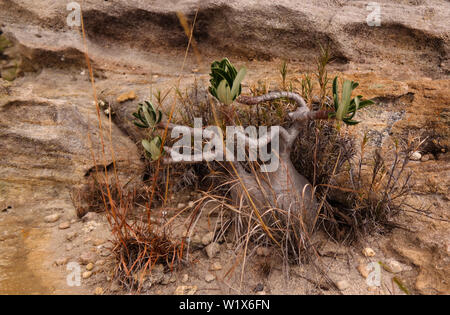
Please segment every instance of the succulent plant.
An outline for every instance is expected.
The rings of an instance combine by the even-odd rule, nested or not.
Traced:
[[[133,116],[138,120],[133,122],[137,127],[142,128],[150,128],[154,129],[159,122],[161,121],[162,115],[161,111],[156,109],[151,102],[145,100],[144,104],[140,103],[137,112],[133,113]]]
[[[334,117],[338,120],[343,122],[348,125],[355,125],[360,122],[353,119],[355,115],[358,110],[374,103],[372,100],[363,100],[363,96],[359,95],[351,99],[352,92],[359,86],[359,83],[349,80],[345,80],[342,85],[342,93],[343,94],[339,95],[338,86],[338,77],[336,76],[333,81],[333,85],[332,89],[333,93],[334,105],[335,112],[331,113],[329,117]]]
[[[161,111],[155,108],[151,102],[145,101],[144,103],[139,104],[138,110],[132,115],[137,119],[133,122],[137,127],[145,129],[151,128],[151,135],[149,140],[145,139],[142,140],[142,146],[153,161],[159,159],[162,153],[162,141],[160,136],[152,136],[159,122],[161,121],[162,115]]]
[[[150,156],[153,161],[158,160],[160,157],[162,153],[161,147],[162,143],[162,140],[160,136],[156,136],[151,140],[149,141],[145,139],[142,140],[142,144],[145,150]]]
[[[241,82],[245,76],[246,72],[246,68],[241,68],[239,73],[226,57],[222,60],[213,62],[211,65],[210,81],[211,85],[209,88],[210,93],[219,100],[222,104],[228,105],[232,103],[241,92]]]

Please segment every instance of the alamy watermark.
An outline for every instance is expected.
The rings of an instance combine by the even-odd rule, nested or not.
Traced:
[[[368,286],[373,287],[380,287],[381,285],[381,268],[380,263],[376,262],[372,262],[367,265],[369,273],[366,279],[366,282]]]
[[[81,286],[81,269],[80,265],[76,262],[69,262],[66,267],[66,271],[69,272],[66,278],[67,285],[70,287],[79,286]]]
[[[67,4],[67,11],[71,11],[68,15],[66,21],[67,21],[67,25],[71,27],[80,27],[81,25],[81,7],[79,3],[75,2],[71,2]]]
[[[366,19],[366,22],[368,26],[381,26],[381,7],[379,3],[375,2],[371,2],[367,4],[366,9],[366,10],[370,11]]]

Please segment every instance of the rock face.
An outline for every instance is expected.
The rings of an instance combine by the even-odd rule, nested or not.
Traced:
[[[24,194],[24,189],[30,189],[32,199],[40,194],[56,197],[65,189],[80,182],[94,165],[107,165],[112,162],[111,147],[108,140],[109,127],[104,116],[102,131],[104,138],[105,160],[103,159],[102,148],[99,135],[95,107],[88,97],[83,98],[69,97],[56,81],[47,77],[42,85],[31,83],[40,77],[32,79],[26,78],[16,85],[7,88],[7,92],[0,95],[0,145],[2,149],[0,153],[0,182],[2,193],[1,202],[14,205],[30,201],[30,194]],[[120,163],[126,163],[132,169],[139,168],[139,155],[136,147],[133,142],[120,131],[116,126],[112,126],[112,136],[114,143],[116,160]],[[96,158],[96,163],[92,158],[93,153]],[[6,82],[2,82],[3,86],[7,86]]]
[[[368,23],[377,12],[374,7],[367,7],[367,1],[316,0],[312,1],[296,1],[290,0],[276,1],[232,0],[180,1],[175,3],[171,1],[97,1],[89,0],[83,2],[83,16],[90,46],[91,58],[99,64],[108,59],[120,60],[120,64],[129,63],[142,66],[148,63],[142,57],[150,52],[157,53],[162,49],[183,50],[188,41],[175,13],[182,12],[191,22],[198,11],[194,36],[201,53],[215,52],[267,59],[274,57],[288,58],[311,62],[320,49],[318,43],[329,43],[338,63],[369,64],[373,67],[388,69],[395,67],[397,74],[405,78],[414,73],[435,77],[441,77],[449,72],[450,66],[448,55],[450,23],[448,17],[450,2],[443,0],[428,0],[405,1],[379,0],[380,26],[369,26]],[[8,0],[0,4],[0,17],[4,24],[1,29],[13,40],[20,42],[29,57],[38,59],[45,64],[58,64],[73,67],[83,64],[82,47],[78,32],[71,30],[66,21],[69,14],[65,3],[57,4],[50,0],[41,1],[37,4],[31,0],[22,1]],[[122,48],[114,53],[103,50],[104,46]],[[60,62],[63,55],[66,62]]]

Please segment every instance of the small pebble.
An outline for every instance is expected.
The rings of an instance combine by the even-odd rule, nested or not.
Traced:
[[[209,283],[215,280],[216,278],[213,274],[209,273],[208,272],[205,276],[205,281]]]
[[[185,208],[186,205],[183,203],[179,203],[177,206],[178,209],[182,209]]]
[[[211,259],[215,257],[219,252],[220,251],[220,247],[218,243],[212,242],[214,243],[209,244],[205,249],[207,256]]]
[[[136,95],[135,91],[129,91],[129,92],[121,94],[121,95],[117,97],[117,102],[121,103],[130,100],[134,100],[136,97]]]
[[[105,264],[105,260],[101,259],[99,261],[98,259],[95,263],[95,265],[99,266],[103,266]]]
[[[83,279],[87,279],[91,277],[93,273],[91,272],[93,271],[85,271],[87,272],[83,272],[82,277]]]
[[[192,208],[194,206],[194,202],[192,201],[191,200],[188,204],[188,206]]]
[[[71,232],[67,234],[66,235],[66,240],[71,241],[76,238],[77,234],[76,232]]]
[[[189,275],[187,274],[183,274],[181,281],[183,283],[187,283],[189,280]]]
[[[211,271],[218,271],[222,269],[222,265],[218,262],[216,262],[212,264],[210,268]]]
[[[209,232],[205,234],[202,238],[202,244],[206,246],[213,242],[214,238],[214,232]]]
[[[59,220],[60,218],[60,214],[51,214],[53,215],[49,215],[44,218],[45,222],[48,223],[53,223]]]
[[[363,278],[367,278],[369,274],[369,272],[368,272],[366,264],[362,263],[357,267],[357,268]]]
[[[368,248],[364,248],[362,252],[365,257],[371,257],[375,256],[375,252],[372,248],[366,247]]]
[[[391,259],[392,260],[387,261],[385,265],[386,265],[387,268],[383,268],[388,270],[387,271],[394,273],[399,273],[403,271],[403,267],[402,264],[395,260]]]
[[[94,267],[94,264],[92,263],[90,263],[86,265],[86,270],[88,271],[92,271]]]
[[[430,155],[426,154],[427,155],[423,155],[421,158],[421,161],[424,162],[428,161],[429,159],[430,161]]]
[[[412,153],[410,157],[410,160],[414,161],[418,161],[421,160],[422,154],[421,156],[420,152],[416,151]]]
[[[83,265],[86,265],[92,262],[93,261],[95,261],[95,254],[91,252],[84,252],[86,253],[82,253],[79,258],[79,262]]]
[[[258,283],[254,289],[253,291],[256,292],[260,292],[264,290],[264,285],[262,283]]]
[[[64,222],[59,225],[59,229],[63,230],[66,229],[70,228],[70,222],[66,221],[68,222]]]
[[[104,292],[102,288],[101,287],[97,287],[94,292],[94,295],[103,295]]]
[[[347,289],[350,285],[348,281],[346,280],[341,280],[336,282],[336,285],[340,291],[343,291]]]

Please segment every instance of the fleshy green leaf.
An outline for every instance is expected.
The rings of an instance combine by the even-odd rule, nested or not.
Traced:
[[[339,121],[344,119],[348,111],[351,99],[352,87],[352,82],[348,80],[345,80],[342,87],[342,94],[341,98],[339,102],[338,108],[336,112],[336,117]]]
[[[245,68],[241,68],[236,77],[234,80],[233,85],[231,91],[231,96],[233,100],[237,97],[238,94],[241,87],[241,82],[244,78],[246,74],[246,68],[244,67]]]
[[[161,138],[158,136],[157,136],[150,141],[146,140],[147,139],[142,140],[142,144],[144,148],[149,154],[152,160],[154,161],[158,159],[161,155]]]
[[[333,89],[333,95],[335,110],[337,111],[339,103],[338,94],[338,88],[337,83],[338,77],[336,76],[333,81],[333,86],[332,91]]]

